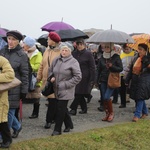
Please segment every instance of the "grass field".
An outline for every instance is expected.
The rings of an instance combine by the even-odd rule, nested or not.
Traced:
[[[36,139],[28,141],[19,142],[11,145],[10,150],[149,150],[150,148],[150,120],[142,120],[141,118],[141,120],[135,123],[133,122],[122,124],[117,125],[103,128],[91,130],[85,132],[79,133],[65,134],[58,136],[51,136],[47,138]]]

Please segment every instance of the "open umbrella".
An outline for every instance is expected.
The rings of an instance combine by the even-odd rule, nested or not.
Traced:
[[[40,36],[37,40],[37,42],[38,42],[42,45],[46,47],[48,46],[47,39],[48,41],[48,34],[44,34]]]
[[[105,43],[116,43],[120,44],[127,43],[134,43],[134,41],[131,36],[130,36],[126,33],[121,31],[110,29],[108,30],[107,30],[100,32],[96,33],[90,37],[87,41],[87,42],[100,43],[100,42]]]
[[[94,34],[88,39],[87,40],[88,43],[95,43],[99,44],[99,42],[100,44],[99,39],[101,36],[102,31],[100,31]]]
[[[59,30],[54,32],[58,33],[61,38],[61,40],[62,42],[67,41],[73,41],[77,39],[77,38],[81,38],[85,39],[90,37],[82,31],[78,29],[69,29],[65,30]]]
[[[141,34],[139,35],[135,35],[131,37],[134,39],[135,43],[133,44],[128,44],[129,47],[133,49],[138,50],[138,44],[143,43],[147,44],[150,49],[150,34]]]
[[[42,31],[49,31],[47,32],[58,30],[72,29],[73,29],[75,28],[70,25],[66,23],[61,21],[61,22],[56,21],[54,22],[50,22],[45,25],[42,27],[41,26]]]
[[[10,31],[8,29],[4,28],[0,28],[0,35],[1,37],[5,37],[7,32]]]

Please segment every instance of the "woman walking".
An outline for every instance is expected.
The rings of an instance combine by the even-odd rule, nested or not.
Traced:
[[[65,128],[64,132],[69,132],[71,128],[72,130],[73,128],[73,124],[67,108],[68,101],[73,99],[74,97],[75,90],[75,86],[80,82],[81,78],[81,73],[78,61],[71,55],[71,49],[67,46],[62,46],[60,52],[61,53],[59,57],[54,60],[50,69],[49,76],[53,76],[52,77],[50,81],[54,84],[54,88],[55,94],[57,101],[57,109],[56,114],[54,132],[53,130],[52,136],[61,134],[61,130],[63,122],[64,122],[65,126]]]
[[[103,54],[100,60],[99,61],[97,69],[98,71],[97,80],[100,84],[102,94],[101,94],[103,101],[104,105],[104,109],[106,113],[106,115],[102,120],[102,121],[106,121],[111,122],[113,120],[114,116],[113,108],[112,104],[112,100],[110,98],[112,95],[115,89],[116,88],[112,88],[108,87],[108,77],[110,72],[114,72],[118,73],[122,71],[123,69],[122,62],[119,55],[115,53],[114,48],[114,44],[110,43],[105,43],[104,50]]]
[[[145,100],[149,99],[150,97],[150,58],[149,49],[147,45],[143,43],[142,43],[138,45],[138,52],[135,56],[133,60],[128,73],[125,80],[126,86],[127,84],[128,86],[131,79],[130,92],[129,94],[131,99],[135,100],[136,104],[136,109],[134,113],[134,116],[132,120],[133,122],[137,122],[140,118],[144,118],[143,119],[148,115],[148,110],[146,106]]]

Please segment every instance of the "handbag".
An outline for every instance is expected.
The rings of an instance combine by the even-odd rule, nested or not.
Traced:
[[[48,81],[47,82],[43,90],[42,89],[42,94],[45,96],[49,96],[49,95],[54,93],[53,84],[52,82]]]
[[[4,83],[0,83],[0,92],[2,92],[8,90],[17,86],[21,84],[21,81],[15,77],[11,82]]]
[[[36,76],[37,76],[35,72],[33,72],[30,74],[29,81],[29,87],[28,91],[30,92],[34,91],[36,87],[36,83],[37,81]]]
[[[107,83],[109,88],[117,88],[121,86],[121,80],[120,73],[116,72],[110,72],[108,78],[108,83]]]

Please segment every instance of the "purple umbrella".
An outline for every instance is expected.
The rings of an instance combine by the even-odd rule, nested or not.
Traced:
[[[47,32],[58,30],[72,29],[73,29],[75,28],[70,25],[66,23],[61,21],[62,22],[51,22],[45,25],[41,28],[43,32],[44,31],[49,31]]]
[[[6,36],[6,34],[9,30],[4,28],[0,28],[0,36],[2,37]]]

